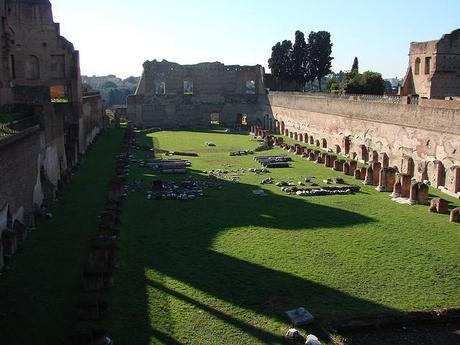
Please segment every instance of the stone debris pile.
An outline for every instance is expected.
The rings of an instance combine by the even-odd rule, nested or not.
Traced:
[[[250,155],[254,154],[254,151],[252,150],[243,150],[241,151],[233,151],[228,154],[231,156],[243,156]]]
[[[274,183],[274,179],[270,177],[270,178],[263,179],[260,183],[260,184],[264,185],[268,184],[272,184]]]
[[[261,174],[265,174],[271,172],[266,168],[251,168],[247,170],[250,172],[252,172],[259,175]]]
[[[193,200],[199,197],[204,197],[206,189],[221,189],[222,185],[216,181],[187,180],[174,182],[157,180],[152,182],[150,190],[146,192],[146,196],[147,200]]]
[[[158,170],[162,173],[167,174],[183,174],[187,172],[186,168],[191,166],[191,162],[189,160],[179,159],[151,159],[146,161],[145,165],[151,169]]]
[[[333,186],[315,187],[301,188],[290,186],[286,187],[282,187],[281,190],[286,193],[291,195],[306,196],[315,196],[338,195],[347,195],[356,193],[360,191],[360,187],[355,185],[348,186]]]
[[[256,161],[266,168],[286,168],[290,167],[289,161],[290,162],[293,160],[289,157],[284,155],[282,156],[258,156],[253,159]]]

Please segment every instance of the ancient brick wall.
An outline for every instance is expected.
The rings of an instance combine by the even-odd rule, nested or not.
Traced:
[[[460,109],[452,109],[434,108],[412,105],[388,104],[317,97],[286,93],[271,93],[268,97],[267,107],[271,108],[274,117],[278,122],[281,130],[314,137],[314,141],[325,139],[328,148],[332,148],[338,144],[344,153],[344,142],[348,140],[350,153],[356,152],[359,158],[364,147],[369,154],[375,151],[379,154],[386,153],[389,157],[391,166],[396,166],[402,171],[410,157],[415,163],[415,173],[419,179],[433,171],[430,166],[438,162],[443,165],[447,180],[452,166],[460,165]],[[428,176],[429,180],[434,180],[434,176]]]
[[[82,97],[82,113],[79,122],[79,153],[84,154],[89,146],[94,140],[98,133],[103,129],[104,125],[103,117],[104,113],[103,114],[104,109],[101,96],[100,94],[93,95]]]
[[[30,215],[34,210],[34,201],[40,205],[43,197],[40,178],[40,134],[38,126],[25,131],[18,135],[0,140],[0,188],[2,200],[10,206],[10,211],[14,217],[20,218],[23,215]],[[30,217],[28,221],[23,219],[18,219],[27,223],[31,221]]]
[[[144,72],[142,76],[135,95],[128,98],[128,118],[134,124],[140,126],[154,126],[166,128],[179,128],[208,127],[211,122],[211,115],[218,119],[221,124],[228,126],[236,125],[245,114],[251,122],[261,117],[259,110],[260,99],[266,97],[263,79],[264,72],[262,66],[227,66],[217,62],[213,63],[203,63],[195,65],[181,65],[165,61],[159,62],[155,60],[144,63]]]

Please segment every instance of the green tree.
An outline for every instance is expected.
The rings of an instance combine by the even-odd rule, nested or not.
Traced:
[[[293,78],[298,85],[302,86],[302,90],[304,89],[305,85],[309,78],[308,67],[309,67],[308,50],[308,46],[305,40],[305,35],[300,31],[296,31],[295,36],[295,42],[293,46],[292,55],[292,62]]]
[[[369,71],[367,71],[362,74],[362,81],[363,89],[362,93],[365,94],[379,95],[383,95],[385,90],[385,84],[381,74],[380,73]]]
[[[352,73],[358,74],[359,72],[359,64],[357,56],[356,58],[355,56],[351,70]]]
[[[314,76],[314,79],[318,79],[319,90],[321,91],[321,82],[322,78],[331,73],[331,69],[333,57],[331,57],[333,43],[331,41],[330,33],[326,31],[319,31],[317,32],[310,32],[308,40],[309,60],[311,64],[312,75]]]
[[[278,42],[272,49],[272,54],[270,59],[268,60],[268,64],[275,79],[284,81],[289,82],[293,80],[293,76],[292,55],[292,42],[288,40],[284,40],[282,43]]]
[[[114,82],[110,81],[105,82],[102,86],[102,89],[106,89],[117,88],[117,86]]]

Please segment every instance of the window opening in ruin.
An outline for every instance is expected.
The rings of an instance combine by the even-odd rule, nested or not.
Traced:
[[[255,82],[254,80],[248,80],[250,81],[246,81],[246,94],[254,94],[256,93],[256,89]]]
[[[431,72],[431,57],[426,57],[425,60],[425,74],[430,74]]]
[[[184,82],[184,94],[187,95],[193,95],[193,81],[187,80],[185,81]]]
[[[50,101],[53,103],[68,103],[69,101],[66,87],[63,85],[52,85],[54,86],[50,86]]]
[[[25,67],[25,69],[26,79],[31,80],[36,80],[40,78],[40,63],[38,57],[33,55],[29,55],[26,60]]]
[[[238,115],[237,113],[237,117],[236,121],[237,125],[244,125],[244,126],[248,125],[248,115],[243,113],[239,113]]]
[[[155,94],[158,95],[164,95],[166,94],[165,83],[166,82],[155,82]]]
[[[420,58],[416,58],[415,63],[415,75],[419,75],[420,73],[420,68],[421,62]]]
[[[210,116],[210,124],[213,125],[220,125],[220,114],[218,113],[212,113]]]

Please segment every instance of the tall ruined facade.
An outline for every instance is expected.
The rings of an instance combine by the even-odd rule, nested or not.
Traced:
[[[260,99],[266,97],[263,78],[264,70],[262,66],[228,66],[218,62],[192,65],[181,65],[164,60],[160,62],[155,60],[144,62],[144,70],[135,95],[128,98],[128,118],[134,124],[141,127],[185,128],[208,127],[211,122],[227,126],[240,125],[248,121],[263,121],[263,114],[259,113],[259,107]]]
[[[0,121],[0,235],[6,230],[14,232],[14,224],[18,222],[24,225],[33,225],[34,213],[54,199],[58,187],[70,174],[70,170],[78,163],[80,155],[85,153],[88,146],[104,125],[102,100],[98,94],[82,95],[79,59],[79,52],[75,50],[73,44],[60,35],[60,26],[53,19],[51,3],[47,0],[0,0],[0,15],[2,20],[0,42]]]
[[[420,97],[434,99],[443,99],[447,97],[460,97],[460,28],[448,34],[443,35],[441,39],[432,41],[422,42],[412,42],[410,46],[409,59],[409,66],[402,86],[400,90],[400,95],[404,96],[409,95],[419,95]]]

